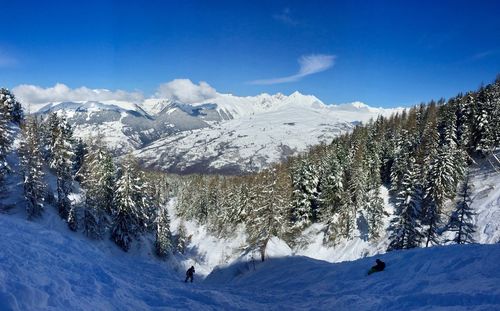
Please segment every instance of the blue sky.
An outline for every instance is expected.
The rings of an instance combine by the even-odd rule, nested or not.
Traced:
[[[370,105],[388,107],[414,104],[427,100],[453,96],[459,92],[476,89],[481,83],[490,83],[500,71],[500,1],[187,1],[47,1],[0,1],[4,18],[0,33],[0,85],[13,88],[23,83],[48,88],[62,82],[70,88],[87,87],[140,92],[146,97],[154,95],[161,84],[180,78],[189,79],[195,83],[205,81],[219,92],[240,95],[255,95],[263,92],[288,94],[296,90],[315,95],[326,103],[340,103],[360,100]]]

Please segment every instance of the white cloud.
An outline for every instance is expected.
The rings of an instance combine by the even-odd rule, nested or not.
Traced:
[[[51,87],[44,88],[34,85],[23,84],[15,87],[12,91],[18,99],[25,107],[35,111],[47,104],[52,102],[75,101],[121,101],[139,104],[143,102],[145,98],[142,92],[129,92],[122,90],[92,89],[84,86],[73,89],[62,83],[58,83]],[[188,79],[176,79],[160,85],[157,90],[155,97],[160,98],[168,98],[186,103],[194,103],[219,96],[216,90],[207,83],[203,81],[196,85]]]
[[[299,72],[293,75],[284,77],[267,79],[255,80],[250,82],[251,84],[266,85],[284,83],[297,81],[307,76],[324,71],[332,67],[334,64],[336,57],[335,55],[313,54],[311,55],[306,55],[299,58],[298,62],[300,66]]]
[[[34,106],[51,102],[72,101],[107,101],[111,100],[124,101],[136,103],[140,103],[144,98],[143,94],[139,92],[129,92],[121,90],[112,91],[105,89],[92,89],[85,87],[81,87],[73,89],[64,84],[58,83],[52,87],[44,88],[39,86],[23,84],[16,87],[12,90],[15,95],[24,106]]]
[[[285,8],[280,14],[277,14],[273,15],[273,18],[287,25],[294,26],[298,25],[299,23],[293,18],[291,14],[291,10],[289,8]]]
[[[207,83],[203,81],[199,82],[199,84],[194,84],[191,80],[187,79],[176,79],[169,82],[160,85],[155,95],[160,98],[168,98],[190,104],[200,102],[204,100],[215,98],[218,94],[216,90]]]
[[[473,60],[478,60],[494,55],[499,53],[500,51],[499,49],[495,50],[489,50],[474,54],[471,58]]]

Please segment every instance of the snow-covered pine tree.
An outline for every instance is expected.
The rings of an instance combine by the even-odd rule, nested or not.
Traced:
[[[442,219],[442,211],[445,200],[453,198],[455,191],[457,174],[455,166],[455,160],[453,156],[452,148],[448,146],[440,146],[437,153],[432,159],[427,178],[426,183],[424,207],[422,217],[422,224],[426,226],[424,235],[426,240],[425,244],[427,248],[431,244],[439,244],[438,237]]]
[[[352,160],[348,172],[349,178],[346,184],[351,198],[351,204],[348,215],[349,221],[349,229],[346,233],[348,237],[351,237],[354,229],[357,228],[357,221],[359,216],[363,217],[365,211],[366,211],[368,203],[368,193],[369,173],[365,157],[366,151],[365,147],[363,146],[364,142],[364,137],[356,141],[351,151],[351,156]]]
[[[368,226],[368,237],[373,240],[379,238],[383,225],[383,220],[386,215],[383,199],[381,198],[380,189],[382,181],[381,180],[381,168],[382,164],[381,155],[382,149],[380,127],[379,123],[375,123],[370,130],[367,143],[367,151],[365,156],[365,160],[368,174],[365,212],[365,216]]]
[[[287,227],[288,210],[286,204],[287,204],[279,194],[277,190],[277,176],[275,167],[260,173],[260,177],[257,181],[260,188],[255,199],[252,212],[247,221],[246,227],[248,235],[248,244],[251,249],[257,249],[260,253],[262,262],[265,260],[265,253],[268,241],[273,237],[285,238],[286,234],[282,228]]]
[[[141,171],[140,177],[143,181],[142,188],[143,186],[142,200],[143,212],[145,216],[142,225],[143,231],[151,232],[155,231],[157,227],[156,220],[158,216],[158,212],[161,208],[159,187],[158,183],[152,174],[147,174]]]
[[[143,190],[143,182],[141,175],[138,171],[136,161],[132,156],[128,156],[122,163],[121,171],[121,175],[117,181],[114,199],[113,223],[111,229],[111,239],[126,252],[129,248],[132,241],[139,233],[145,230],[144,225],[147,221],[144,211]]]
[[[397,144],[396,142],[397,147],[391,170],[391,191],[394,193],[399,193],[402,188],[402,181],[404,176],[407,172],[410,159],[415,156],[415,146],[419,144],[417,144],[415,136],[411,135],[406,129],[402,129],[399,138]]]
[[[73,149],[72,129],[66,121],[64,117],[59,117],[55,114],[55,118],[51,120],[54,122],[51,126],[51,133],[52,139],[50,147],[50,153],[51,157],[50,166],[54,171],[57,178],[57,192],[58,196],[57,201],[57,206],[60,217],[68,222],[68,225],[71,230],[76,230],[77,226],[76,210],[72,207],[68,196],[71,191],[72,185],[72,169],[73,165],[72,160],[74,154]]]
[[[161,258],[168,256],[168,254],[172,252],[173,247],[172,242],[172,237],[170,229],[170,221],[166,207],[162,207],[157,210],[157,216],[155,222],[156,226],[155,239],[155,250],[157,255]]]
[[[211,178],[209,184],[209,195],[208,199],[209,205],[209,212],[207,220],[208,230],[209,228],[210,232],[219,237],[225,236],[228,223],[227,222],[229,217],[230,211],[230,206],[228,206],[228,202],[227,198],[228,188],[225,177],[220,175],[220,178]]]
[[[493,143],[493,147],[497,147],[500,146],[500,73],[496,79],[494,84],[492,85],[490,90],[491,94],[493,109],[492,111],[491,126],[492,129],[494,142]]]
[[[84,157],[83,165],[80,170],[79,175],[82,180],[81,184],[85,192],[85,199],[83,225],[84,233],[88,236],[95,239],[101,239],[110,224],[109,216],[111,216],[115,184],[115,178],[116,170],[111,155],[103,145],[101,140],[98,139],[94,146]]]
[[[9,118],[9,120],[19,125],[23,119],[24,115],[21,103],[18,102],[13,94],[9,90],[4,88],[0,88],[0,108]]]
[[[471,104],[473,99],[472,94],[468,93],[464,96],[461,96],[456,99],[457,104],[456,111],[456,137],[457,145],[461,148],[465,150],[469,147],[471,139],[471,128],[470,128],[472,109]]]
[[[331,216],[336,213],[338,207],[338,203],[340,199],[340,193],[343,186],[342,181],[343,169],[337,158],[336,153],[337,148],[325,155],[322,163],[323,167],[323,172],[320,183],[321,185],[321,194],[319,198],[320,206],[322,210],[322,220],[325,221]]]
[[[474,121],[473,124],[474,128],[473,133],[473,141],[475,148],[475,150],[483,154],[488,153],[495,144],[499,129],[493,126],[498,125],[498,120],[494,119],[498,110],[498,105],[500,105],[499,99],[493,97],[494,85],[490,85],[485,88],[481,88],[477,93],[475,97],[475,104],[473,107],[473,117]]]
[[[44,209],[44,201],[46,185],[44,179],[43,162],[44,164],[39,144],[40,138],[39,125],[35,117],[28,117],[22,128],[22,138],[19,150],[21,169],[23,176],[23,182],[24,196],[27,202],[26,210],[28,219],[33,219],[41,216]]]
[[[183,181],[180,186],[179,194],[177,198],[176,213],[178,216],[188,220],[195,220],[202,224],[206,223],[208,215],[208,184],[205,177],[201,175],[193,175],[191,176],[183,177]]]
[[[322,212],[321,215],[321,219],[326,225],[324,239],[324,243],[333,244],[338,234],[336,226],[336,221],[341,205],[341,197],[343,189],[343,169],[338,160],[336,155],[333,150],[332,152],[327,154],[323,162],[324,168],[324,174],[322,175],[321,188],[320,204]]]
[[[450,241],[452,241],[458,244],[475,243],[472,235],[475,231],[474,217],[476,214],[471,206],[472,200],[471,198],[472,186],[469,180],[469,174],[467,173],[465,178],[460,187],[458,194],[458,200],[454,210],[449,220],[447,227],[447,231],[455,232],[455,237]]]
[[[86,143],[80,138],[79,137],[76,141],[75,146],[73,164],[73,173],[75,176],[75,180],[80,181],[79,178],[78,173],[84,162],[85,156],[86,155],[88,151],[88,147]]]
[[[386,213],[384,207],[384,203],[382,198],[380,194],[380,184],[379,187],[376,187],[368,192],[368,201],[366,207],[366,218],[368,225],[368,234],[370,239],[374,240],[380,237],[380,235],[383,225],[383,220]]]
[[[419,210],[421,202],[419,200],[420,196],[418,193],[418,189],[415,188],[417,177],[415,167],[415,161],[413,157],[409,157],[407,169],[403,174],[401,181],[400,188],[397,194],[396,201],[396,209],[395,216],[390,225],[389,230],[391,233],[389,239],[390,241],[389,250],[414,248],[419,246],[422,236],[420,231],[421,227],[419,221]]]
[[[179,227],[177,231],[176,241],[176,245],[175,247],[177,252],[184,254],[188,243],[187,231],[184,222],[181,220]]]
[[[13,140],[13,133],[10,124],[10,118],[8,114],[0,108],[0,190],[2,190],[5,177],[10,170],[6,160],[7,154],[11,147]]]
[[[239,177],[232,179],[229,187],[227,197],[228,206],[229,210],[226,216],[226,222],[231,228],[232,231],[237,225],[246,221],[247,211],[249,210],[248,203],[248,191],[249,187],[244,180],[244,178]]]
[[[241,193],[237,191],[241,189],[241,183],[237,182],[235,177],[224,177],[218,187],[218,193],[217,208],[218,212],[211,215],[212,220],[211,223],[215,225],[215,230],[219,237],[228,237],[232,233],[233,233],[237,225],[242,222],[241,218],[241,214],[244,209],[243,203],[241,199]]]
[[[319,175],[316,169],[312,163],[306,159],[301,159],[292,171],[293,195],[293,218],[294,226],[299,229],[302,229],[308,226],[317,220],[319,203],[318,200],[319,192],[318,194]]]
[[[288,172],[287,165],[285,164],[278,164],[271,168],[276,175],[275,194],[275,200],[278,205],[279,215],[282,218],[277,229],[279,233],[278,237],[285,241],[290,242],[294,240],[296,232],[293,229],[292,223],[291,223],[293,207],[293,197],[292,199],[293,190],[292,181]],[[273,178],[272,174],[270,178]]]

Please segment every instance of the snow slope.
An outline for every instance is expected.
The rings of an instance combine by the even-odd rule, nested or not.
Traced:
[[[367,277],[366,270],[375,262],[373,258],[335,264],[304,257],[280,257],[252,265],[239,263],[215,270],[204,282],[196,278],[194,284],[184,284],[183,273],[169,268],[166,263],[142,256],[118,254],[112,249],[107,251],[75,234],[48,229],[44,226],[12,216],[0,214],[0,302],[0,310],[251,310],[471,310],[494,310],[500,308],[500,245],[476,245],[440,247],[395,252],[378,256],[387,263],[387,270]]]
[[[374,257],[348,262],[333,264],[304,257],[288,257],[271,259],[267,263],[247,266],[237,265],[214,271],[205,282],[213,286],[225,285],[224,290],[252,297],[250,301],[260,309],[321,310],[494,310],[500,308],[499,265],[497,259],[500,254],[500,245],[471,245],[467,246],[453,246],[393,252],[378,257],[387,263],[386,271],[367,276],[367,271],[374,263]]]

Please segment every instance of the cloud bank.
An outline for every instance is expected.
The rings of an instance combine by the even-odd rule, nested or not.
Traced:
[[[169,82],[160,85],[155,95],[156,97],[161,98],[168,98],[190,104],[199,102],[217,97],[218,94],[216,90],[207,83],[202,81],[197,84],[188,79],[176,79]]]
[[[16,97],[25,105],[38,105],[51,102],[74,101],[105,101],[114,100],[138,103],[142,102],[144,98],[143,94],[139,92],[129,92],[121,90],[112,91],[107,89],[92,89],[85,87],[81,87],[73,89],[62,83],[58,83],[52,87],[44,88],[39,86],[22,84],[16,87],[12,90]]]
[[[250,82],[251,84],[262,85],[266,85],[283,83],[294,82],[299,80],[307,76],[324,71],[332,67],[334,64],[336,57],[335,55],[315,54],[309,55],[301,56],[298,61],[300,67],[298,73],[293,75],[284,77],[267,79],[255,80]]]
[[[84,86],[73,89],[62,83],[58,83],[51,87],[44,88],[39,86],[25,84],[17,86],[12,90],[15,95],[18,99],[26,108],[31,107],[35,111],[43,105],[53,102],[76,101],[121,101],[139,104],[143,102],[145,98],[142,92],[130,92],[122,90],[92,89]],[[188,79],[176,79],[166,83],[160,84],[154,96],[156,98],[167,98],[187,103],[195,103],[214,98],[218,96],[217,91],[207,83],[203,81],[196,84]]]

